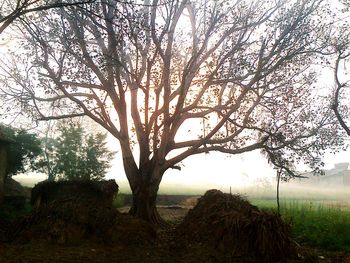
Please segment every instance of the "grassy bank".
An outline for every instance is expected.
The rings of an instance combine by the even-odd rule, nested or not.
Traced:
[[[338,250],[350,252],[350,208],[349,203],[326,201],[322,201],[290,200],[286,199],[281,201],[280,210],[284,219],[291,222],[293,235],[296,240],[302,244],[305,244],[329,250]],[[276,200],[271,200],[253,199],[252,203],[263,209],[267,209],[276,210]]]

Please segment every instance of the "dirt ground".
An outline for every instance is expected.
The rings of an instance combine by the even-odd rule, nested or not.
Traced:
[[[100,244],[87,242],[79,245],[72,246],[52,244],[40,241],[22,244],[20,243],[0,244],[0,263],[52,263],[94,262],[138,263],[204,263],[225,262],[229,263],[234,262],[248,262],[246,261],[238,261],[237,259],[223,258],[214,251],[200,243],[184,243],[177,240],[174,230],[176,225],[181,221],[188,211],[187,207],[173,206],[168,207],[164,206],[159,208],[159,212],[167,221],[172,223],[172,227],[166,230],[159,230],[157,238],[154,243],[140,246],[140,245],[125,246]],[[311,263],[315,262],[326,263],[350,263],[350,256],[342,252],[332,252],[322,251],[311,248],[302,248],[300,251],[300,259],[288,262],[300,262]],[[122,212],[127,209],[121,209]]]

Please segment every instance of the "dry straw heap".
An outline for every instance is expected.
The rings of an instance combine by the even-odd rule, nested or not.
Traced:
[[[207,246],[213,250],[216,254],[231,260],[236,259],[241,259],[245,262],[284,262],[287,258],[294,257],[295,253],[295,247],[290,235],[290,226],[283,221],[277,214],[263,211],[252,205],[244,198],[238,195],[225,194],[218,190],[209,190],[199,199],[198,203],[187,215],[184,220],[178,228],[179,234],[183,237]]]

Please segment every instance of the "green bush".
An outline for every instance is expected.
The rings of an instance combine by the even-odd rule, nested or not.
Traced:
[[[32,209],[31,205],[28,203],[26,203],[23,208],[21,208],[19,209],[13,206],[4,204],[4,205],[0,207],[0,219],[6,221],[12,221],[21,216],[27,215],[27,214],[31,213]]]
[[[125,206],[125,194],[121,193],[119,193],[115,195],[113,201],[113,206],[117,208],[119,208]]]

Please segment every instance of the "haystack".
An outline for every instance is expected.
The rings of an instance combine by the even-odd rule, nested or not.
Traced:
[[[249,259],[253,262],[282,262],[288,258],[293,257],[295,251],[292,240],[290,237],[290,228],[277,214],[261,211],[256,207],[252,205],[244,198],[238,195],[225,194],[218,190],[209,190],[199,199],[198,203],[187,215],[178,228],[178,232],[183,238],[202,243],[207,245],[224,257],[243,259]]]

